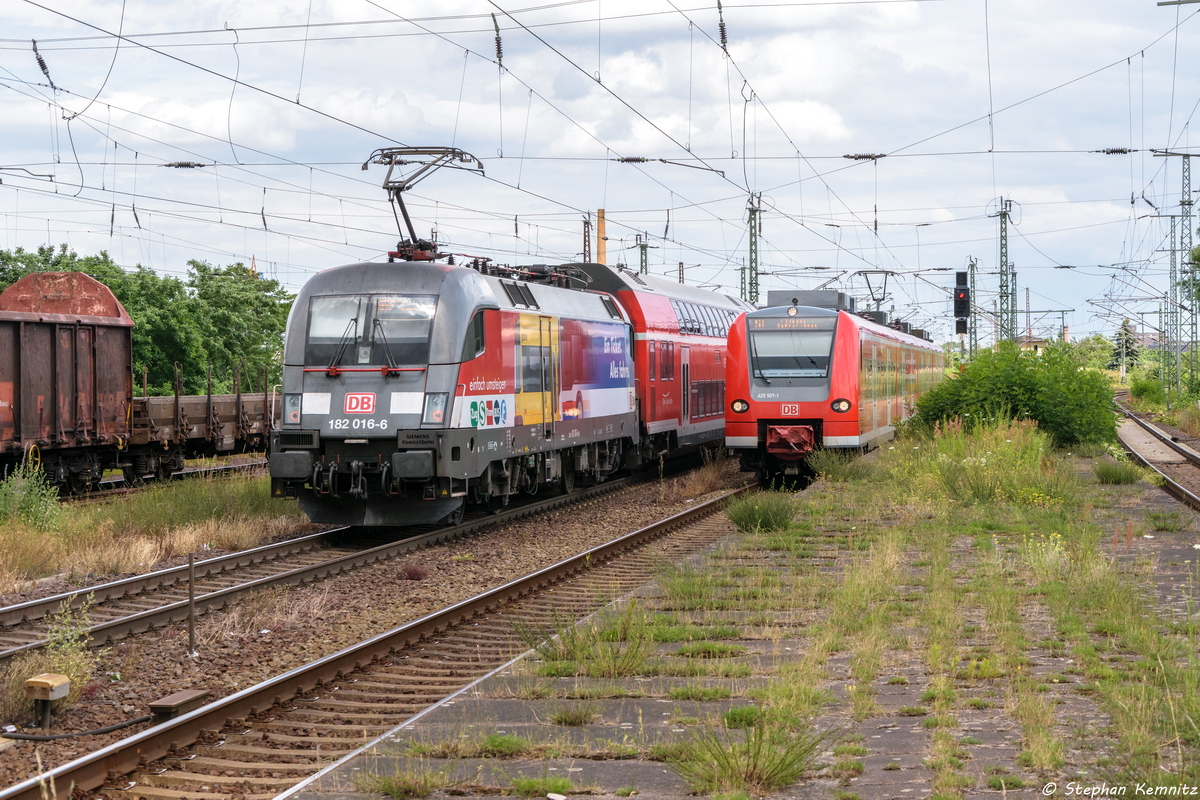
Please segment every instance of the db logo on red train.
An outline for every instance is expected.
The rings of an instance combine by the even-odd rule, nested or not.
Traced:
[[[375,399],[376,397],[374,393],[349,393],[345,394],[344,412],[348,414],[371,414],[375,413]]]

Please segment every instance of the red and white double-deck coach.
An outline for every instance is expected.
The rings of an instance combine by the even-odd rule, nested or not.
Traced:
[[[634,364],[640,407],[643,459],[648,460],[673,451],[720,440],[724,431],[726,388],[726,352],[728,330],[740,313],[754,310],[752,305],[735,297],[677,283],[664,278],[591,264],[574,265],[591,278],[590,288],[612,294],[629,317],[635,332]]]

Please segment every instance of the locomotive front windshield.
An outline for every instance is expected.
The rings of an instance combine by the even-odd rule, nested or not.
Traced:
[[[320,296],[311,298],[308,333],[305,354],[306,364],[324,366],[355,365],[378,366],[421,365],[428,364],[432,323],[437,301],[436,295],[350,295]]]
[[[825,318],[751,318],[749,322],[751,371],[753,376],[768,383],[773,379],[812,378],[828,378],[836,320],[836,316]]]

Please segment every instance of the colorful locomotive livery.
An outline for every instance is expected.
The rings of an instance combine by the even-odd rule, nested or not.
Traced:
[[[943,353],[932,343],[840,310],[795,305],[757,310],[739,318],[730,331],[727,376],[730,400],[726,414],[726,445],[739,454],[743,470],[757,472],[763,481],[799,474],[805,458],[817,447],[865,451],[894,436],[895,424],[907,418],[919,394],[932,387],[943,376]]]
[[[729,297],[597,264],[504,268],[405,262],[348,265],[319,273],[299,293],[289,319],[284,358],[284,419],[272,442],[272,492],[277,496],[296,496],[313,521],[357,525],[406,525],[460,520],[466,503],[502,507],[513,494],[601,481],[614,472],[672,450],[721,438],[719,384],[723,386],[723,350],[728,323],[749,306]]]
[[[65,490],[84,492],[99,482],[107,469],[121,470],[128,482],[135,483],[147,477],[165,478],[184,468],[184,457],[264,449],[277,412],[277,399],[263,392],[191,396],[134,397],[131,319],[109,288],[81,272],[37,272],[24,276],[0,293],[0,477],[23,463],[40,465],[49,482]]]

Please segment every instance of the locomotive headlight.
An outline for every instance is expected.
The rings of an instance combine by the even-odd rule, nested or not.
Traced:
[[[284,420],[286,424],[299,424],[301,421],[301,394],[285,394],[283,398],[284,416]]]
[[[831,407],[834,412],[843,413],[849,412],[852,406],[851,401],[844,399],[837,399],[831,403]]]
[[[739,399],[733,401],[731,404],[731,409],[736,413],[744,413],[749,410],[749,402]]]
[[[442,424],[445,420],[445,415],[448,397],[448,393],[427,393],[425,397],[424,410],[422,420],[423,424]]]

